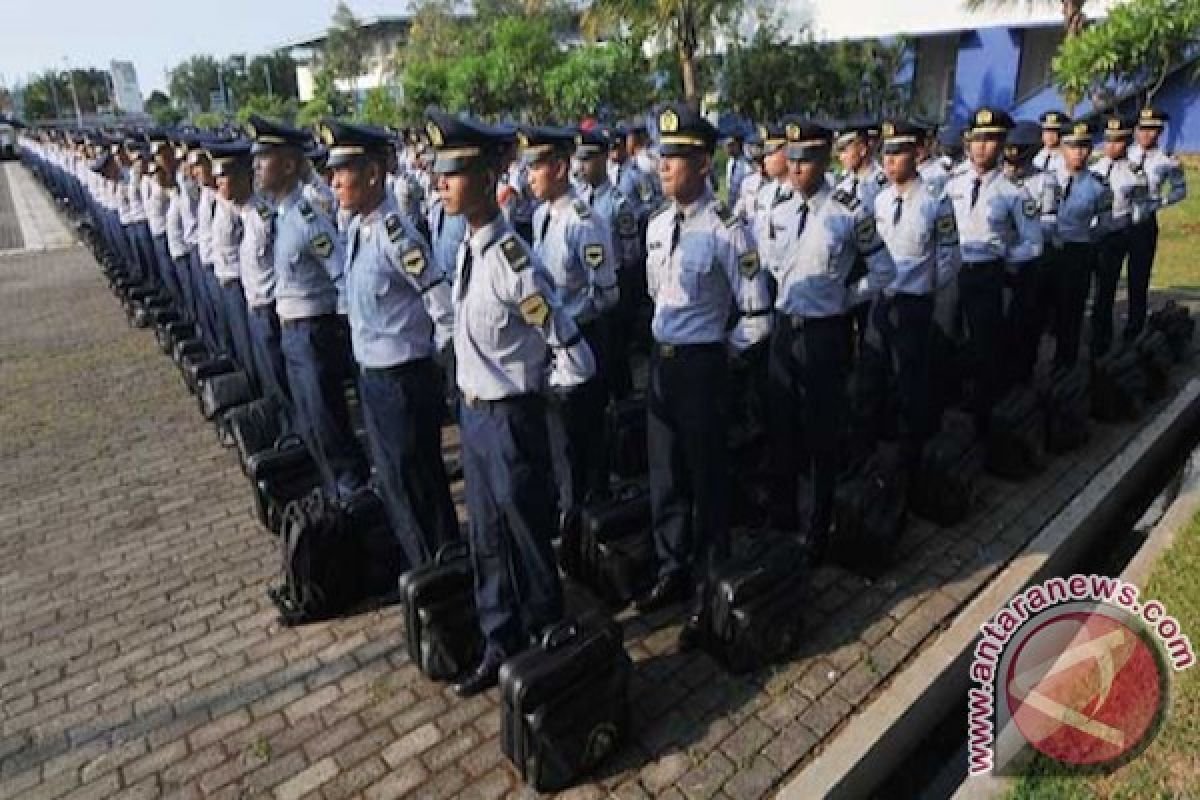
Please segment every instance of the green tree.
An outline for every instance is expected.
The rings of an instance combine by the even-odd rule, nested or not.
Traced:
[[[339,117],[348,114],[349,104],[345,96],[336,88],[334,74],[328,65],[318,70],[314,78],[314,96],[300,108],[296,115],[296,125],[309,126],[327,116]]]
[[[213,111],[206,111],[197,113],[192,115],[191,120],[192,124],[199,128],[211,129],[220,127],[225,123],[226,118],[223,114]]]
[[[1084,10],[1086,0],[964,0],[964,6],[971,11],[978,11],[988,7],[1001,8],[1011,8],[1020,6],[1030,10],[1039,7],[1059,5],[1062,9],[1064,29],[1068,38],[1076,36],[1083,32],[1088,23]]]
[[[591,45],[575,49],[568,53],[562,63],[546,72],[543,79],[546,95],[553,100],[554,109],[566,119],[575,119],[605,113],[610,116],[625,116],[644,108],[652,89],[649,72],[639,50],[627,42],[616,42],[609,45]]]
[[[389,89],[385,87],[376,87],[367,92],[358,118],[367,124],[397,128],[402,124],[399,104]]]
[[[278,95],[255,94],[247,97],[239,105],[235,118],[239,124],[244,124],[249,120],[250,116],[255,114],[273,119],[281,120],[289,125],[293,122],[298,112],[297,101],[293,98],[288,98]]]
[[[446,102],[450,68],[450,62],[443,60],[434,61],[416,61],[407,66],[402,76],[403,96],[401,108],[402,115],[409,120],[419,118],[430,105],[450,107]]]
[[[298,92],[296,81],[296,63],[286,51],[277,51],[272,53],[254,57],[246,67],[246,89],[250,95],[277,95],[284,98],[298,98]]]
[[[360,23],[348,6],[339,0],[333,15],[332,23],[329,29],[324,50],[325,61],[336,77],[349,80],[357,87],[357,78],[363,71],[364,60],[363,55],[364,43]]]
[[[220,85],[218,74],[219,64],[211,55],[194,55],[171,70],[168,88],[171,97],[178,103],[182,104],[195,111],[209,111],[211,93],[218,90]]]
[[[1200,42],[1200,0],[1131,0],[1113,8],[1107,18],[1064,42],[1053,64],[1056,83],[1072,107],[1093,91],[1098,105],[1107,104],[1106,90],[1114,83],[1141,90],[1148,102],[1161,87],[1169,75]]]
[[[619,32],[623,26],[628,28],[636,42],[654,39],[672,52],[678,64],[681,86],[686,100],[698,104],[700,91],[695,61],[702,48],[710,46],[715,33],[739,17],[744,7],[744,0],[595,0],[584,15],[585,30],[593,36]]]

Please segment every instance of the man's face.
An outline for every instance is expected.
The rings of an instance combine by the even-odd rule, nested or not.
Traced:
[[[527,174],[531,193],[540,201],[545,201],[557,198],[562,192],[563,187],[568,178],[569,165],[566,159],[555,157],[550,157],[539,160],[528,167]]]
[[[203,186],[211,187],[215,186],[213,177],[211,163],[207,157],[201,157],[191,168],[191,175],[194,181]]]
[[[793,187],[810,196],[816,192],[824,178],[828,163],[827,157],[798,160],[788,160],[789,174],[789,180]]]
[[[604,182],[607,177],[606,160],[602,153],[594,156],[579,160],[580,169],[580,173],[585,181],[593,186],[597,186]]]
[[[786,156],[786,147],[780,147],[780,148],[764,157],[764,172],[769,178],[778,179],[784,178],[787,174],[788,168],[788,162]]]
[[[863,137],[857,137],[838,152],[838,158],[843,168],[848,172],[854,172],[861,168],[867,157],[868,151],[868,145]]]
[[[735,139],[731,139],[726,142],[725,148],[727,155],[731,158],[735,158],[741,155],[742,147],[741,143]]]
[[[973,139],[969,144],[969,153],[972,164],[977,168],[992,169],[996,164],[1002,149],[1002,143],[998,138],[987,138]]]
[[[216,177],[216,186],[219,196],[226,201],[241,203],[250,195],[252,187],[251,183],[252,175],[248,170],[235,170]]]
[[[268,192],[277,192],[287,188],[290,184],[296,172],[296,165],[297,159],[281,148],[272,148],[259,154],[254,157],[254,171],[257,184],[264,190]]]
[[[916,176],[916,153],[914,149],[907,149],[892,153],[885,153],[883,157],[883,169],[889,181],[893,184],[906,184]]]
[[[1156,148],[1160,133],[1160,129],[1146,128],[1137,128],[1135,133],[1137,142],[1142,149],[1146,150]]]
[[[624,140],[619,138],[613,140],[608,157],[611,162],[618,164],[623,163],[626,159],[627,155]]]
[[[1052,149],[1059,147],[1061,137],[1059,131],[1049,130],[1043,130],[1041,134],[1042,143],[1045,148]]]
[[[1091,152],[1091,147],[1086,144],[1069,144],[1064,147],[1063,152],[1064,159],[1067,169],[1072,172],[1080,172],[1086,167],[1088,158]]]
[[[1127,140],[1121,139],[1119,140],[1106,140],[1104,144],[1104,151],[1106,156],[1112,160],[1119,160],[1125,157],[1127,153],[1128,145]]]
[[[659,159],[658,170],[664,194],[681,203],[693,202],[703,192],[707,176],[711,167],[711,158],[706,154],[696,154],[663,156]]]
[[[164,172],[174,173],[176,166],[176,161],[173,148],[169,144],[160,147],[154,155],[154,161],[160,172]]]
[[[435,173],[436,188],[447,214],[451,215],[464,214],[469,216],[477,209],[495,201],[496,175],[492,168],[477,165],[473,168],[465,171],[450,173]]]
[[[380,167],[359,162],[336,167],[332,170],[333,178],[331,186],[338,200],[339,207],[354,213],[364,212],[367,201],[371,196],[371,181],[379,182]]]

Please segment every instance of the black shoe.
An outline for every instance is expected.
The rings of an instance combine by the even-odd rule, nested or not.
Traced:
[[[689,588],[685,579],[680,573],[673,573],[659,578],[657,582],[647,593],[637,600],[636,605],[637,610],[642,613],[649,613],[675,604],[682,601],[688,596]]]
[[[679,634],[678,645],[680,651],[685,652],[697,649],[702,646],[705,635],[706,626],[705,615],[701,612],[690,614]]]
[[[500,666],[499,660],[485,657],[478,667],[469,675],[461,681],[454,685],[454,689],[457,695],[462,698],[468,698],[479,694],[497,685]]]

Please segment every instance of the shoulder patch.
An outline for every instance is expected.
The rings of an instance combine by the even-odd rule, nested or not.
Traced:
[[[315,220],[316,216],[315,212],[310,204],[306,201],[301,201],[298,205],[298,209],[305,222],[311,223]]]
[[[256,204],[256,210],[262,220],[267,220],[271,215],[271,208],[266,204],[261,202]]]
[[[870,215],[867,215],[855,223],[855,231],[856,243],[860,249],[868,249],[874,244],[876,236],[876,229],[874,217]]]
[[[832,194],[833,199],[840,203],[852,211],[856,211],[861,204],[860,201],[851,194],[842,189],[836,189]]]
[[[412,247],[401,256],[401,262],[405,272],[414,277],[418,277],[425,271],[427,264],[424,254],[420,247]]]
[[[530,265],[530,259],[515,235],[510,233],[499,242],[501,253],[509,267],[515,272],[521,272]]]
[[[760,269],[760,261],[757,251],[753,250],[749,250],[739,257],[738,264],[739,272],[744,279],[753,279],[758,273]]]
[[[936,229],[939,243],[945,246],[957,245],[959,241],[955,217],[951,214],[947,214],[937,218],[936,223]]]
[[[539,292],[528,296],[519,303],[519,309],[523,319],[528,325],[541,328],[545,325],[550,315],[550,309],[543,295]]]
[[[334,248],[332,239],[327,233],[321,232],[311,240],[311,245],[313,252],[323,259],[328,258],[332,253]]]
[[[1025,216],[1030,219],[1035,218],[1038,214],[1039,208],[1037,202],[1032,198],[1026,198],[1023,202],[1022,209]]]
[[[637,220],[633,214],[627,210],[620,210],[617,215],[616,221],[619,235],[627,238],[636,236],[638,232]]]
[[[585,246],[583,253],[583,258],[585,262],[590,268],[595,269],[599,268],[604,262],[605,257],[603,244],[597,243],[593,243]]]
[[[577,199],[573,202],[573,207],[578,216],[582,219],[589,219],[591,216],[591,208],[581,200]]]
[[[389,240],[394,243],[400,241],[404,236],[404,232],[402,222],[397,214],[394,213],[387,215],[384,221],[385,229]]]

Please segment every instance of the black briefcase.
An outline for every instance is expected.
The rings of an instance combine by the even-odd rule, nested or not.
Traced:
[[[1023,480],[1039,472],[1045,466],[1045,415],[1035,392],[1024,386],[1016,386],[992,410],[987,439],[987,470],[1000,477],[1011,480]]]
[[[656,559],[651,529],[651,511],[649,489],[643,482],[630,482],[617,486],[609,500],[585,506],[581,513],[577,565],[572,569],[568,559],[564,558],[564,569],[590,588],[609,606],[616,609],[624,608],[655,581]]]
[[[280,532],[284,511],[288,503],[307,494],[322,483],[318,466],[305,446],[294,436],[286,439],[277,446],[257,453],[247,459],[246,469],[253,488],[253,498],[256,518],[269,531],[276,534]]]
[[[757,669],[790,656],[799,644],[802,631],[802,613],[807,576],[806,554],[802,545],[789,534],[760,534],[747,553],[731,560],[719,570],[714,578],[708,601],[708,631],[705,640],[707,650],[732,673],[738,674]]]
[[[236,406],[250,402],[255,399],[251,387],[248,376],[241,370],[214,376],[205,382],[201,391],[201,406],[204,417],[211,421],[217,422],[223,413]]]
[[[191,355],[208,354],[207,347],[201,339],[195,336],[190,336],[192,337],[175,340],[172,351],[172,358],[176,365],[182,367],[183,357]]]
[[[1068,452],[1082,446],[1090,437],[1090,415],[1089,370],[1081,364],[1069,369],[1056,369],[1051,375],[1043,394],[1046,424],[1046,447],[1049,452],[1056,453]]]
[[[202,387],[204,383],[216,376],[228,374],[236,371],[236,366],[231,359],[225,356],[212,357],[206,350],[190,356],[185,355],[181,363],[181,369],[183,373],[185,382],[193,392],[198,392]]]
[[[191,323],[176,318],[168,323],[156,325],[156,337],[160,349],[164,355],[171,356],[177,342],[195,337],[195,329]]]
[[[399,596],[404,608],[406,646],[410,659],[427,678],[440,681],[453,680],[476,666],[483,654],[484,642],[477,616],[474,598],[474,576],[466,542],[442,545],[431,563],[412,568],[400,576],[398,583]]]
[[[1096,360],[1094,364],[1091,383],[1092,397],[1092,415],[1098,420],[1105,422],[1133,421],[1139,418],[1143,412],[1146,392],[1146,374],[1142,367],[1140,358],[1135,348],[1124,346]]]
[[[984,456],[983,449],[975,441],[973,420],[965,414],[949,411],[944,418],[942,430],[926,442],[918,471],[913,477],[909,500],[912,512],[943,527],[950,527],[966,519],[977,495],[977,484],[983,470]]]
[[[500,668],[499,683],[502,705],[502,749],[527,784],[538,792],[555,791],[567,788],[617,750],[628,731],[628,686],[633,664],[624,649],[621,627],[612,620],[590,615],[577,622],[565,622],[546,631],[539,645],[510,659]]]
[[[907,494],[909,477],[904,469],[897,449],[892,445],[879,446],[864,463],[837,486],[835,494],[832,537],[830,543],[830,555],[833,560],[851,570],[869,576],[875,575],[890,566],[894,550],[903,533],[907,518]]]
[[[1195,323],[1188,308],[1170,300],[1160,309],[1149,315],[1148,327],[1162,332],[1166,337],[1176,362],[1183,360],[1189,351],[1195,330]]]
[[[1146,329],[1133,344],[1137,351],[1141,365],[1146,377],[1146,397],[1149,402],[1160,400],[1167,394],[1170,371],[1174,358],[1171,347],[1165,334],[1158,330]]]
[[[645,476],[648,471],[647,426],[647,414],[646,399],[644,395],[636,395],[612,404],[607,411],[608,444],[610,455],[610,471],[622,479],[632,479]]]
[[[274,448],[282,433],[279,418],[279,407],[271,398],[261,398],[250,403],[237,407],[226,413],[226,421],[234,440],[243,472],[250,477],[250,459],[259,453]]]

